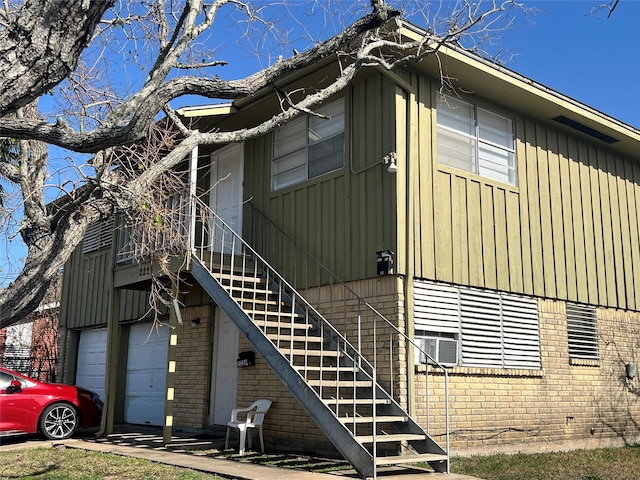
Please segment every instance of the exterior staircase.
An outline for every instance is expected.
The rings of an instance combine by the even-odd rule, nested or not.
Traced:
[[[449,472],[449,456],[398,403],[378,379],[377,362],[366,359],[360,351],[262,258],[205,205],[198,205],[198,216],[202,227],[197,236],[192,256],[192,274],[219,307],[224,310],[247,339],[313,419],[341,454],[364,478],[376,478],[378,466],[425,462],[440,472]]]

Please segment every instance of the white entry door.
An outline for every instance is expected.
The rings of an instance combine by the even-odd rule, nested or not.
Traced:
[[[237,364],[239,332],[227,314],[216,307],[216,323],[214,337],[214,355],[215,363],[212,369],[212,387],[210,413],[209,417],[213,425],[225,425],[230,419],[232,409],[236,407],[237,383]]]
[[[127,363],[127,371],[125,393],[125,423],[160,426],[164,424],[164,414],[168,351],[169,327],[164,325],[156,330],[149,322],[132,324],[130,328]]]
[[[243,177],[243,158],[244,144],[232,144],[222,148],[211,155],[211,184],[210,207],[232,230],[241,236],[243,197],[242,193]],[[215,252],[231,253],[231,238],[227,233],[223,236],[219,230],[213,241],[213,248]],[[241,246],[236,243],[234,253],[240,253]]]
[[[105,382],[106,360],[107,338],[107,328],[101,328],[99,329],[81,331],[80,336],[77,358],[76,379],[75,384],[98,393],[101,399],[105,400]]]

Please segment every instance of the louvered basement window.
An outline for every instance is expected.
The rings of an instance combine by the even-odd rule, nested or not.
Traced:
[[[84,254],[99,250],[111,246],[114,226],[114,218],[107,219],[109,220],[100,221],[89,226],[85,234],[83,242],[83,252]]]
[[[427,337],[445,335],[459,340],[459,365],[466,366],[518,369],[541,369],[541,362],[537,299],[495,291],[439,284],[416,280],[414,284],[414,303],[416,335]]]
[[[580,359],[599,360],[596,308],[592,306],[571,303],[567,303],[566,306],[569,358],[574,359]]]

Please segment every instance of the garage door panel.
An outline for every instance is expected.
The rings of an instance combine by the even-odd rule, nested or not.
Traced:
[[[102,399],[105,399],[104,390],[106,363],[107,333],[107,328],[99,329],[80,331],[76,371],[76,384],[93,391],[99,394]]]
[[[127,365],[127,376],[125,394],[125,422],[135,424],[164,425],[164,409],[169,331],[169,327],[152,328],[150,323],[143,323],[130,326]]]

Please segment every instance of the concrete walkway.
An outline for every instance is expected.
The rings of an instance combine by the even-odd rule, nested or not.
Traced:
[[[196,450],[177,453],[140,447],[121,446],[107,442],[96,443],[83,440],[69,440],[62,443],[69,448],[77,448],[145,459],[151,461],[216,474],[229,479],[251,480],[337,480],[336,476],[346,478],[359,478],[355,471],[346,470],[329,473],[317,473],[296,469],[259,465],[233,460],[214,458],[205,455]],[[387,480],[416,480],[420,479],[461,480],[473,480],[473,477],[454,474],[439,474],[428,470],[416,469],[379,469],[378,476]]]
[[[354,470],[344,470],[327,473],[316,473],[303,470],[266,465],[253,464],[239,459],[216,458],[209,455],[210,450],[182,449],[173,441],[171,447],[152,446],[150,437],[148,444],[140,443],[134,445],[117,437],[111,437],[107,440],[86,438],[71,439],[57,442],[45,441],[13,441],[8,444],[0,445],[0,451],[7,450],[43,447],[62,447],[87,450],[143,459],[158,463],[166,464],[218,475],[227,479],[248,480],[321,480],[360,479]],[[378,469],[378,477],[385,480],[478,480],[473,477],[455,474],[441,474],[417,468],[391,468]]]

